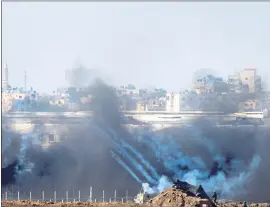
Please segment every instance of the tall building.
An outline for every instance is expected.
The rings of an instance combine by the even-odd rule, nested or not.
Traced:
[[[238,93],[245,92],[253,93],[262,91],[262,87],[261,78],[258,74],[257,76],[257,69],[255,68],[247,68],[242,71],[229,76],[228,79],[229,91],[232,92]]]
[[[166,98],[166,111],[169,112],[177,113],[180,112],[180,101],[181,97],[180,93],[167,93]]]
[[[245,86],[249,89],[247,90],[252,93],[261,91],[261,77],[257,75],[257,70],[255,68],[251,68],[249,69],[245,69],[241,72],[240,73],[240,78],[243,86]]]
[[[8,89],[8,67],[7,62],[4,67],[4,70],[2,72],[2,90],[4,91]]]
[[[181,111],[193,111],[200,110],[200,107],[201,105],[204,101],[204,95],[198,95],[198,94],[194,92],[182,91],[183,92],[173,93],[167,93],[166,98],[166,110],[167,112],[178,113]]]
[[[228,78],[228,82],[229,92],[234,93],[241,93],[242,91],[242,83],[240,77],[240,73],[236,73],[232,75],[229,75]]]

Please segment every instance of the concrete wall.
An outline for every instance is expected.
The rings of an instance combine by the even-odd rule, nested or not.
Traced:
[[[233,117],[238,116],[256,118],[263,118],[263,111],[254,112],[250,112],[236,113],[228,114],[221,112],[215,112],[193,111],[182,111],[178,113],[171,112],[153,111],[137,112],[139,111],[127,111],[122,113],[127,117],[132,117],[139,120],[149,120],[158,121],[161,119],[171,118],[176,119],[174,118],[193,117]],[[71,121],[73,120],[84,121],[87,119],[92,117],[92,111],[86,112],[28,112],[4,113],[2,116],[3,121],[14,120],[24,122],[32,122],[32,120],[38,120],[42,122],[46,121],[50,123],[50,120],[58,120],[61,122],[65,122],[67,119]]]

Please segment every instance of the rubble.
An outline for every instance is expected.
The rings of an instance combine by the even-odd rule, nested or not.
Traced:
[[[178,189],[173,187],[170,187],[165,191],[161,193],[149,201],[150,206],[158,206],[162,207],[169,206],[174,207],[172,206],[184,207],[188,206],[190,207],[201,206],[204,204],[205,207],[210,206],[208,207],[213,206],[213,204],[211,200],[207,198],[196,197],[196,195],[191,195],[191,193],[182,189]]]

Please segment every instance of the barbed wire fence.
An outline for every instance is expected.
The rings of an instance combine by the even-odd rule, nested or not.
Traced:
[[[9,189],[2,189],[2,201],[23,201],[44,202],[63,202],[61,203],[70,202],[90,202],[94,203],[101,202],[107,202],[111,203],[114,202],[123,203],[134,202],[134,200],[135,196],[131,196],[128,194],[128,190],[126,190],[125,194],[126,195],[121,197],[117,195],[117,190],[113,191],[114,195],[112,196],[106,196],[105,190],[102,191],[102,196],[94,196],[93,192],[93,188],[90,186],[88,194],[88,196],[83,195],[82,197],[81,195],[82,191],[78,190],[75,193],[73,189],[73,195],[70,195],[72,191],[65,191],[65,196],[61,195],[62,196],[58,196],[56,190],[48,192],[49,191],[42,190],[39,196],[37,192],[36,191],[34,196],[31,190],[28,192],[17,190],[12,189],[12,191]]]

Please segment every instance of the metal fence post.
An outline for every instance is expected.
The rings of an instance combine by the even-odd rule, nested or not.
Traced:
[[[104,203],[105,198],[104,200],[104,196],[105,194],[103,189],[103,196],[102,200]]]
[[[122,203],[124,203],[124,199],[123,198],[121,199]]]
[[[17,200],[20,201],[20,192],[18,190],[17,195]]]
[[[66,191],[66,202],[68,202],[68,191]]]
[[[45,198],[44,193],[44,189],[42,192],[42,200],[44,203]]]
[[[126,202],[128,202],[128,190],[126,190]]]
[[[78,198],[79,196],[78,200],[80,203],[80,189],[79,191],[79,195]]]
[[[117,199],[117,191],[115,189],[114,198],[115,203]]]
[[[92,186],[90,186],[90,196],[89,194],[90,198],[90,202],[92,202]]]
[[[54,201],[55,203],[57,199],[56,198],[56,191],[54,191]]]
[[[7,200],[7,190],[5,193],[5,200]]]
[[[29,196],[30,202],[32,199],[31,194],[31,190]]]

